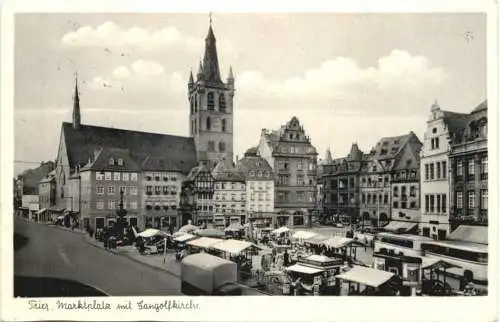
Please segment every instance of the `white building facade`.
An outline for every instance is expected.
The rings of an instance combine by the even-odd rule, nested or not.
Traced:
[[[450,203],[449,162],[449,142],[451,133],[448,124],[456,118],[460,118],[460,114],[442,111],[438,105],[434,103],[431,108],[431,114],[427,124],[427,129],[424,135],[420,166],[421,180],[421,219],[419,227],[421,235],[429,237],[438,240],[445,239],[450,233],[450,216],[449,207]]]

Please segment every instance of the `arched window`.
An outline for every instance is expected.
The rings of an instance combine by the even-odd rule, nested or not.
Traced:
[[[213,92],[209,92],[207,95],[207,110],[212,111],[214,110],[215,101],[214,98],[214,94]]]
[[[219,152],[225,152],[225,142],[221,141],[219,143]]]
[[[226,132],[226,119],[222,119],[221,124],[221,130],[222,132]]]
[[[206,122],[206,128],[207,130],[211,130],[211,118],[209,117],[207,117]]]
[[[222,112],[226,112],[226,104],[225,95],[223,94],[222,93],[219,97],[219,111]]]

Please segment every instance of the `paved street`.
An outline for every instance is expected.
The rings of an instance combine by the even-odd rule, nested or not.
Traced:
[[[180,291],[180,280],[169,274],[136,262],[123,256],[116,255],[92,246],[85,242],[82,236],[72,232],[33,223],[28,223],[16,217],[14,231],[27,238],[26,244],[15,252],[14,259],[14,272],[18,275],[27,276],[63,278],[77,281],[94,287],[114,296],[172,295],[182,295]]]

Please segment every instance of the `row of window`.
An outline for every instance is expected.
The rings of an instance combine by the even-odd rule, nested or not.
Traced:
[[[475,209],[477,206],[476,195],[475,191],[468,191],[467,194],[467,208],[470,209]],[[488,189],[484,189],[480,191],[480,209],[483,210],[487,210],[488,208]],[[457,209],[461,209],[465,208],[464,205],[464,192],[462,191],[457,191],[456,194],[456,207]]]
[[[403,201],[399,202],[398,201],[394,201],[393,204],[393,208],[396,209],[419,209],[419,208],[416,201],[412,201],[409,203],[409,207],[408,208],[408,203],[407,201]]]
[[[366,198],[364,193],[362,193],[361,196],[361,203],[364,204],[388,204],[389,202],[389,195],[387,194],[381,195],[383,194],[366,194]],[[378,195],[378,200],[377,198]]]
[[[132,201],[126,202],[125,200],[123,203],[124,209],[137,209],[138,205],[137,201]],[[119,201],[115,200],[109,200],[107,204],[107,209],[114,210],[118,209],[119,203]],[[96,208],[101,210],[106,208],[105,207],[105,202],[102,200],[97,200],[96,204]]]
[[[216,152],[215,147],[215,141],[208,141],[208,143],[207,148],[208,152]],[[225,142],[221,141],[218,144],[218,152],[224,152],[226,151],[226,147]]]
[[[245,201],[245,194],[230,194],[232,195],[226,194],[219,194],[215,193],[215,200],[228,201]]]
[[[344,189],[348,187],[353,188],[355,187],[355,182],[354,178],[350,177],[352,178],[336,179],[332,179],[330,182],[330,188],[333,189],[338,189],[336,188]]]
[[[137,181],[138,179],[138,174],[133,172],[132,173],[126,172],[96,172],[96,180],[100,181],[104,180],[109,181]]]
[[[245,184],[243,183],[234,183],[218,182],[220,183],[215,183],[214,188],[220,190],[245,190]]]
[[[310,178],[308,179],[303,176],[304,175],[297,175],[296,178],[296,186],[310,186],[314,185],[314,180]],[[279,174],[278,177],[277,185],[282,186],[287,186],[291,185],[290,178],[290,176],[285,174]]]
[[[467,175],[470,176],[475,176],[476,172],[476,163],[474,159],[471,159],[465,162],[462,160],[457,160],[456,165],[456,175],[459,176],[464,176],[464,166],[468,167],[467,168]],[[479,163],[480,169],[480,173],[481,175],[489,173],[488,172],[488,162],[487,157],[484,157],[480,159]]]
[[[407,186],[401,186],[401,190],[399,186],[394,186],[393,189],[393,197],[399,197],[401,192],[401,197],[403,198],[407,197]],[[409,196],[412,197],[416,197],[417,195],[417,186],[413,185],[411,185],[409,191]]]
[[[296,169],[299,170],[305,170],[314,171],[315,169],[315,165],[314,163],[303,160],[299,160],[296,164]],[[290,162],[287,160],[281,160],[277,161],[277,168],[280,170],[289,170],[291,169]]]
[[[272,189],[274,182],[272,181],[263,182],[265,181],[259,181],[261,182],[249,182],[249,188],[252,190],[256,189],[261,190],[268,189]]]
[[[145,193],[146,195],[150,195],[154,194],[159,195],[163,193],[165,195],[177,195],[177,187],[175,186],[146,186]]]
[[[277,201],[280,202],[289,202],[293,201],[300,202],[306,202],[310,203],[314,202],[314,194],[311,192],[303,192],[297,191],[296,194],[296,200],[292,200],[291,197],[291,193],[288,191],[281,191],[277,193]]]
[[[445,161],[440,161],[442,162],[429,163],[425,164],[425,180],[446,179],[447,175],[447,162]]]
[[[208,92],[207,95],[207,110],[212,111],[216,110],[215,109],[215,100],[216,102],[215,93],[213,92]],[[219,95],[218,93],[218,111],[221,112],[226,112],[227,105],[226,104],[226,98],[224,93],[220,93]],[[191,100],[191,114],[197,113],[198,111],[198,96],[194,95]]]
[[[445,193],[443,194],[425,194],[424,199],[425,197],[425,212],[428,213],[446,213],[447,211],[447,194]]]
[[[123,191],[125,196],[126,195],[137,195],[137,186],[120,186],[118,191]],[[114,185],[110,185],[108,186],[107,187],[107,195],[115,195],[116,193],[116,188]],[[105,191],[105,187],[103,186],[96,186],[96,194],[99,195],[104,195]]]
[[[177,181],[177,176],[163,172],[146,172],[145,177],[146,180],[149,181]]]

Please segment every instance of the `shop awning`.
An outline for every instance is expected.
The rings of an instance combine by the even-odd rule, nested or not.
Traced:
[[[254,244],[249,242],[231,239],[229,239],[213,245],[212,248],[225,252],[227,252],[233,254],[237,254],[251,247],[258,247]]]
[[[309,274],[309,275],[323,272],[323,270],[302,265],[298,264],[295,264],[286,268],[286,271],[291,271],[304,274]]]
[[[329,237],[322,235],[316,235],[312,237],[308,239],[307,238],[307,243],[317,245],[326,240],[330,238]]]
[[[237,223],[232,223],[234,224],[230,224],[225,230],[226,231],[239,231],[244,230],[244,228],[241,224]]]
[[[271,233],[274,234],[281,235],[279,234],[285,233],[290,231],[290,229],[285,226],[284,226],[282,227],[281,227],[272,231]]]
[[[292,238],[296,239],[305,240],[309,239],[317,235],[316,233],[308,231],[296,231],[292,236]]]
[[[166,237],[167,236],[171,236],[165,232],[161,231],[161,230],[149,228],[144,231],[137,234],[137,236],[148,238],[158,235]]]
[[[341,248],[349,246],[351,244],[356,242],[354,239],[350,238],[335,236],[321,242],[320,245],[323,245],[330,248]]]
[[[399,221],[391,221],[390,223],[383,227],[382,227],[384,230],[393,232],[398,233],[404,233],[410,231],[416,227],[418,223]]]
[[[216,244],[223,242],[223,240],[214,238],[206,237],[202,237],[200,238],[188,241],[187,244],[191,246],[207,249],[211,247]]]
[[[197,238],[198,237],[190,234],[186,234],[179,236],[175,238],[174,237],[174,241],[179,242],[185,242],[195,238]]]
[[[336,278],[351,282],[357,283],[375,288],[380,286],[388,281],[396,275],[386,271],[365,267],[359,266],[354,266],[351,270],[336,276]]]
[[[44,208],[40,210],[37,212],[37,214],[41,214],[47,211],[47,208]]]

